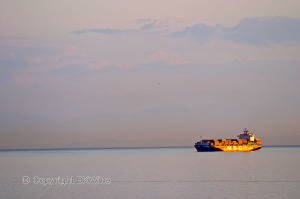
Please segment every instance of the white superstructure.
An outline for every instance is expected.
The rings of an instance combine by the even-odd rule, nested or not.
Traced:
[[[249,133],[249,131],[246,127],[244,130],[244,133],[241,134],[237,136],[239,139],[247,139],[249,141],[254,141],[255,139],[255,135],[253,133]]]

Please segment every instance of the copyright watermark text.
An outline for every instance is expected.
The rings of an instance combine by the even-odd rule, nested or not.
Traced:
[[[27,184],[46,185],[69,185],[80,184],[85,185],[83,184],[100,185],[105,185],[111,184],[111,178],[107,178],[99,176],[68,176],[60,177],[62,176],[52,177],[45,177],[35,176],[31,177],[27,176],[23,176],[22,178],[22,182],[23,184]]]

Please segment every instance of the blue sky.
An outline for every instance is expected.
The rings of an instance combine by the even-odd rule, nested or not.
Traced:
[[[151,1],[91,1],[85,2],[72,0],[62,1],[39,1],[35,0],[23,1],[0,1],[0,148],[88,147],[145,146],[165,146],[192,145],[202,135],[207,138],[234,138],[245,126],[254,132],[267,144],[300,144],[299,120],[300,116],[300,92],[299,88],[300,62],[300,3],[296,1],[234,1],[181,1],[177,0]]]

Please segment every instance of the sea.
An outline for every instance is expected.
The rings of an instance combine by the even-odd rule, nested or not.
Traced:
[[[266,147],[254,152],[198,152],[192,147],[138,148],[92,149],[70,149],[34,150],[0,150],[0,199],[93,199],[97,198],[106,199],[138,199],[142,198],[157,199],[194,199],[205,198],[218,199],[222,198],[235,199],[247,198],[274,199],[300,199],[300,146],[288,147]]]

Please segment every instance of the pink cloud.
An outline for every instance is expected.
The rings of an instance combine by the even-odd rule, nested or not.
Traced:
[[[155,61],[162,61],[168,64],[169,65],[180,65],[192,63],[189,61],[183,56],[177,52],[167,52],[163,50],[158,50],[153,53],[149,55],[150,58]]]
[[[187,60],[182,60],[176,59],[178,60],[173,60],[168,62],[168,65],[173,65],[171,66],[179,65],[190,64],[191,62]]]
[[[87,65],[89,61],[87,56],[76,46],[70,45],[55,47],[46,47],[44,48],[57,49],[60,53],[49,55],[46,54],[42,56],[38,56],[29,58],[25,58],[31,63],[30,67],[24,68],[18,71],[14,76],[14,82],[18,85],[27,86],[31,84],[36,81],[43,81],[41,77],[42,74],[52,71],[59,68],[73,66],[71,65],[85,64]],[[100,64],[104,65],[104,62],[100,62]]]
[[[101,61],[88,64],[87,68],[90,70],[97,71],[99,71],[101,68],[106,67],[110,64],[105,60],[101,60]]]
[[[48,55],[37,57],[33,57],[29,58],[29,61],[34,65],[32,66],[30,71],[33,72],[43,72],[55,70],[56,68],[60,68],[66,66],[76,63],[77,64],[82,64],[87,62],[86,56],[79,48],[79,47],[71,45],[61,47],[57,47],[57,49],[62,50],[62,53],[55,55]]]
[[[151,54],[150,53],[150,58],[154,59],[169,57],[169,53],[168,53],[165,51],[161,50],[157,50],[157,51]]]

